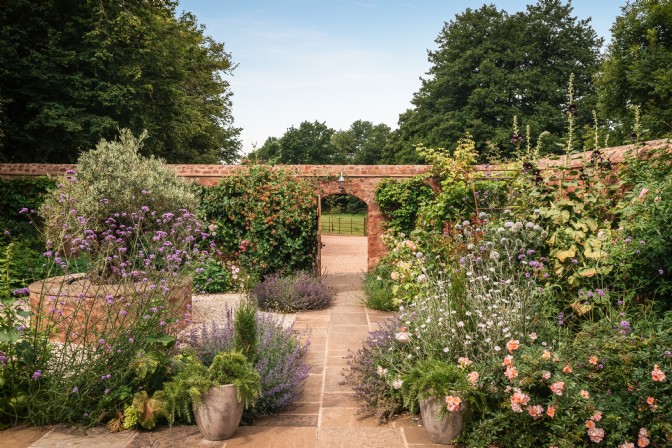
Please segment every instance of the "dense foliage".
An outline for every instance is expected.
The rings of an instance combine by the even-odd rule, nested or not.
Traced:
[[[451,391],[442,390],[437,398],[446,400],[448,413],[456,409],[455,402],[479,399],[469,410],[471,420],[461,439],[467,446],[574,447],[601,443],[622,448],[668,445],[672,439],[672,408],[668,400],[671,351],[669,267],[670,255],[669,208],[669,145],[646,153],[635,144],[618,173],[620,183],[611,174],[613,168],[600,150],[572,157],[582,166],[569,168],[570,155],[561,157],[552,168],[540,173],[529,147],[521,162],[499,181],[505,188],[484,188],[481,197],[469,165],[474,156],[473,145],[463,139],[453,157],[439,150],[419,149],[437,160],[442,191],[422,207],[412,232],[387,236],[390,252],[377,271],[379,286],[387,284],[400,313],[375,332],[350,359],[346,381],[353,386],[359,400],[383,420],[400,411],[413,411],[423,393],[415,386],[425,380],[415,366],[429,373],[433,366],[452,365],[463,376],[450,379]],[[452,188],[456,198],[466,194],[472,203],[453,208],[444,206]]]
[[[602,114],[610,119],[616,130],[617,141],[621,141],[628,137],[633,126],[633,115],[629,113],[628,106],[641,106],[641,123],[647,139],[669,136],[672,131],[672,69],[668,63],[672,57],[672,2],[668,0],[635,0],[627,2],[612,28],[612,39],[597,80]]]
[[[0,150],[0,160],[22,162],[74,162],[80,153],[92,148],[101,138],[112,139],[120,127],[130,128],[137,133],[148,130],[150,136],[144,151],[175,163],[215,163],[235,160],[240,144],[231,113],[231,89],[224,77],[231,73],[233,65],[223,45],[206,36],[193,15],[187,12],[176,18],[177,1],[145,2],[100,2],[92,0],[73,2],[18,0],[7,3],[0,10],[0,102],[0,121],[5,141]]]
[[[473,135],[479,154],[486,154],[489,141],[500,146],[503,154],[511,154],[513,147],[509,127],[515,115],[531,126],[534,134],[547,130],[558,140],[564,130],[564,117],[556,106],[564,102],[564,89],[571,73],[575,74],[574,86],[580,99],[572,107],[578,109],[579,127],[590,122],[590,112],[595,102],[595,94],[592,79],[598,68],[601,42],[587,20],[580,20],[572,16],[572,6],[559,0],[540,0],[522,12],[509,14],[491,5],[474,10],[468,9],[446,24],[436,40],[439,49],[429,52],[430,70],[420,89],[414,96],[412,108],[400,115],[398,128],[385,150],[384,161],[398,163],[415,163],[420,160],[414,149],[414,145],[451,148],[466,130]]]
[[[389,179],[383,179],[377,186],[375,192],[375,198],[386,220],[385,225],[396,233],[409,233],[414,227],[420,207],[427,201],[433,198],[434,194],[430,186],[425,184],[422,179],[414,178],[401,180]]]
[[[233,176],[222,179],[219,185],[203,189],[201,206],[207,220],[211,222],[215,241],[221,251],[236,260],[238,264],[253,275],[259,276],[271,273],[290,273],[300,270],[309,270],[315,267],[317,232],[317,208],[314,187],[311,181],[297,177],[287,168],[250,164],[245,166]]]
[[[3,272],[11,274],[4,278],[1,287],[8,292],[22,287],[39,278],[43,278],[46,273],[46,268],[42,255],[45,243],[40,232],[30,222],[22,211],[34,211],[39,209],[50,191],[56,186],[55,180],[44,177],[36,178],[10,179],[0,179],[0,233],[0,268]]]
[[[291,164],[377,164],[382,163],[382,150],[387,143],[391,130],[386,124],[375,125],[370,121],[357,120],[346,130],[336,131],[329,127],[325,123],[304,121],[297,127],[291,126],[282,137],[269,137],[262,146],[251,153],[249,157],[254,160],[269,162]]]
[[[387,125],[383,124],[376,125],[368,121],[356,120],[348,129],[335,132],[331,139],[334,149],[340,160],[339,163],[343,163],[361,165],[375,165],[381,163],[383,149],[387,143],[391,130]]]
[[[324,123],[304,121],[297,128],[293,126],[288,129],[282,137],[269,137],[263,145],[250,155],[250,159],[266,162],[289,164],[324,164],[339,163],[339,159],[331,143],[331,139],[335,131]]]

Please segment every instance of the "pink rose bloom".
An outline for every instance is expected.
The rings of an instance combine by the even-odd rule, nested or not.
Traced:
[[[555,394],[561,396],[562,396],[564,388],[564,382],[560,381],[559,382],[553,383],[550,387],[551,391]]]
[[[644,198],[647,194],[649,191],[649,189],[645,188],[643,188],[640,193],[638,197],[640,200]]]
[[[479,378],[480,374],[476,371],[472,371],[467,375],[467,379],[469,383],[472,387],[476,387],[478,383]]]
[[[588,435],[591,441],[595,443],[600,443],[604,437],[605,433],[604,429],[598,428],[593,428],[588,430]]]
[[[529,406],[527,409],[529,414],[532,418],[536,420],[542,417],[544,413],[544,409],[543,406],[539,405],[532,405],[534,406]]]

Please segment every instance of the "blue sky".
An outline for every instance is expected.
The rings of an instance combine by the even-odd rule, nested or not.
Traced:
[[[457,0],[181,0],[177,11],[191,11],[206,28],[206,34],[225,45],[237,67],[229,79],[233,92],[233,112],[235,125],[242,128],[243,152],[248,153],[254,145],[261,146],[269,136],[281,137],[290,126],[297,127],[303,121],[320,121],[337,130],[346,129],[357,119],[386,124],[395,129],[399,115],[411,106],[410,101],[430,66],[427,60],[427,50],[436,48],[434,41],[444,24],[469,7],[475,10],[485,2]],[[574,16],[581,19],[591,17],[593,29],[609,43],[611,27],[625,0],[574,0]],[[534,1],[496,0],[488,2],[511,13],[525,9],[525,5]]]

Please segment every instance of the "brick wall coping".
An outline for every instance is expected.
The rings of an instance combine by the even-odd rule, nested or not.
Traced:
[[[432,167],[428,165],[284,165],[284,167],[295,170],[300,176],[309,177],[338,177],[341,173],[347,178],[385,177],[396,178],[406,178],[430,172]],[[73,164],[15,163],[0,164],[0,177],[30,177],[48,175],[62,175],[68,170],[77,167]],[[217,178],[231,176],[241,169],[242,165],[200,165],[176,164],[171,166],[176,169],[178,175],[189,178]],[[602,150],[603,158],[614,164],[620,164],[627,160],[629,154],[636,152],[640,155],[645,154],[652,150],[668,146],[672,151],[672,143],[667,139],[647,141],[643,146],[627,145],[609,148]],[[538,167],[543,170],[551,170],[566,163],[564,156],[539,160]],[[475,170],[486,174],[507,171],[511,171],[512,167],[505,165],[476,165]],[[579,153],[568,156],[568,167],[580,167],[584,160],[590,160],[592,150],[584,153]]]
[[[428,165],[283,165],[287,169],[296,171],[298,175],[308,177],[338,177],[342,173],[346,178],[373,177],[411,177],[429,172],[432,167]],[[77,168],[75,164],[14,163],[0,165],[0,177],[30,177],[48,175],[62,175],[68,170]],[[212,165],[168,164],[177,171],[179,176],[201,178],[216,178],[232,176],[244,167],[240,165]]]

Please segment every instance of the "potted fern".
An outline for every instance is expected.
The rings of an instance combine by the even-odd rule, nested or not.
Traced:
[[[231,437],[238,428],[244,408],[253,406],[261,392],[261,381],[258,373],[241,352],[218,352],[208,368],[199,361],[191,362],[169,382],[165,384],[163,398],[167,404],[167,415],[170,425],[174,422],[176,415],[191,421],[191,410],[193,412],[196,422],[203,437],[208,440],[224,440]]]
[[[425,428],[432,442],[442,444],[452,444],[463,432],[470,410],[470,405],[479,395],[473,382],[463,368],[445,362],[430,359],[419,362],[403,378],[402,392],[404,404],[408,409],[415,410],[419,406]]]

